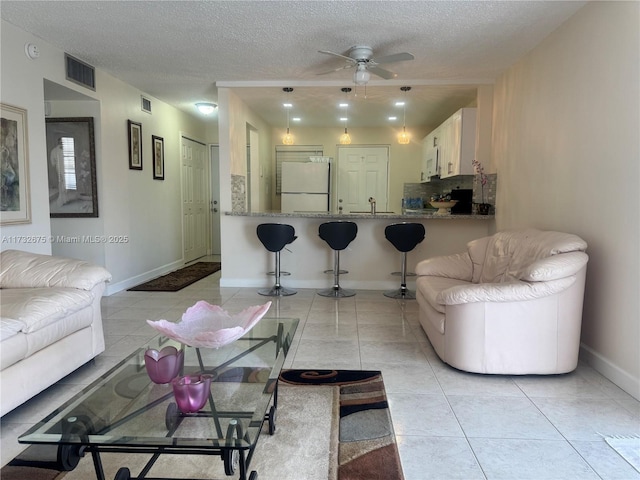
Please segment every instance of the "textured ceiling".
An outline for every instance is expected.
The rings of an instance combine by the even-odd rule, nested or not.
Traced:
[[[360,87],[351,95],[350,126],[382,124],[394,108],[392,101],[401,96],[400,85],[409,85],[414,88],[407,94],[407,125],[437,123],[452,110],[468,104],[475,95],[475,85],[492,81],[578,10],[586,2],[542,1],[505,1],[190,1],[1,1],[0,10],[3,19],[153,96],[192,113],[195,101],[217,101],[217,82],[234,86],[241,82],[252,87],[237,88],[236,93],[269,122],[278,125],[286,123],[281,86],[295,86],[291,102],[304,125],[334,125],[338,114],[336,104],[342,94],[339,87],[352,86],[353,68],[321,76],[317,73],[343,66],[341,59],[318,53],[321,49],[345,54],[352,45],[367,45],[373,48],[374,58],[405,51],[414,54],[416,60],[383,65],[397,73],[397,79],[383,80],[373,75],[366,92]]]

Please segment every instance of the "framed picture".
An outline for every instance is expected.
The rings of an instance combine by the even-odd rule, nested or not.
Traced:
[[[142,157],[142,127],[141,123],[128,120],[129,155],[129,169],[140,170],[143,170]]]
[[[28,148],[27,121],[27,110],[17,107],[0,103],[0,173],[1,180],[0,209],[0,224],[5,225],[27,223],[31,223]]]
[[[98,202],[93,117],[78,117],[76,118],[46,118],[46,139],[48,155],[48,174],[50,217],[54,218],[77,217],[98,217]]]
[[[155,179],[164,180],[164,141],[162,137],[157,136],[153,135],[152,138],[153,162],[153,178]]]

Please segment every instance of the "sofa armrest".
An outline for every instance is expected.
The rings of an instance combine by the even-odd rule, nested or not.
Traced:
[[[66,287],[90,290],[99,283],[111,280],[111,274],[102,267],[85,261],[69,258],[37,254],[15,250],[7,250],[0,253],[0,288],[33,288],[56,287]]]
[[[417,264],[415,270],[416,275],[423,276],[427,275],[451,278],[467,281],[471,281],[472,277],[473,269],[472,263],[469,255],[466,251],[465,253],[456,254],[445,256],[434,257],[422,261]]]
[[[558,293],[568,288],[575,283],[577,277],[571,276],[560,279],[544,282],[528,282],[522,281],[503,283],[470,284],[451,287],[440,292],[436,298],[437,302],[444,305],[453,305],[480,302],[513,302],[537,299]]]
[[[520,277],[523,280],[536,282],[554,280],[574,275],[586,266],[589,257],[586,253],[576,251],[554,255],[538,260],[534,262],[524,269]]]

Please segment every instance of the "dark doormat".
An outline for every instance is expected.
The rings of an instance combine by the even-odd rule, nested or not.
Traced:
[[[187,286],[220,270],[221,266],[221,262],[199,262],[183,268],[157,278],[131,288],[127,291],[145,291],[168,292],[173,292],[178,291]]]

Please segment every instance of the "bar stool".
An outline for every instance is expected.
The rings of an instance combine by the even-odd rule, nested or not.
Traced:
[[[324,273],[333,273],[334,277],[334,285],[330,288],[316,292],[321,296],[330,297],[349,297],[355,295],[355,291],[342,289],[339,284],[339,274],[349,273],[345,270],[341,270],[339,265],[340,251],[345,249],[357,237],[357,224],[353,222],[343,221],[324,222],[319,227],[319,237],[323,240],[334,250],[334,266],[333,270],[328,270]]]
[[[291,243],[296,239],[295,230],[291,225],[274,223],[265,223],[257,226],[257,236],[267,250],[275,253],[275,285],[272,287],[258,290],[258,294],[266,296],[288,296],[297,293],[296,290],[286,288],[280,285],[280,277],[282,273],[280,269],[280,251],[287,245]]]
[[[385,296],[398,299],[416,299],[415,292],[410,291],[406,285],[407,252],[413,250],[425,237],[425,229],[423,225],[419,223],[398,223],[389,225],[385,229],[385,236],[387,240],[393,244],[396,249],[402,253],[401,280],[401,284],[400,289],[384,292]]]

